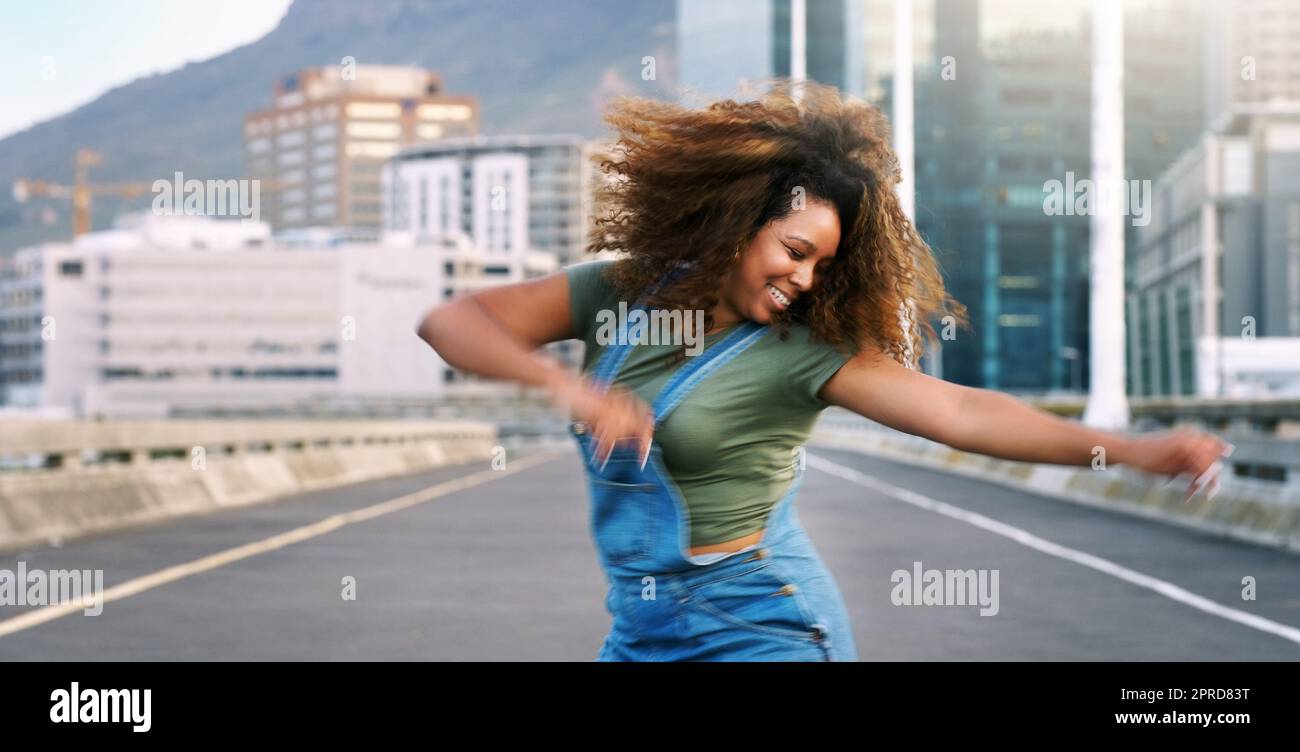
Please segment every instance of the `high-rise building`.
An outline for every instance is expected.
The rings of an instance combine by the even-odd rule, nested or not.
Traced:
[[[1087,389],[1089,217],[1048,215],[1043,202],[1051,181],[1084,180],[1090,175],[1091,39],[1089,0],[917,0],[912,4],[915,118],[916,225],[938,255],[953,295],[969,307],[972,329],[956,331],[956,339],[942,342],[942,377],[959,383],[1028,392]],[[1203,0],[1131,0],[1125,4],[1125,177],[1150,181],[1196,140],[1202,122],[1204,41]],[[740,80],[788,73],[789,2],[700,2],[681,0],[678,5],[679,55],[683,84],[706,93],[733,91]],[[825,3],[807,1],[809,76],[893,110],[894,3],[889,0]],[[814,35],[831,16],[840,19],[839,39],[855,39],[829,69],[816,67]],[[1128,226],[1130,248],[1137,230]]]
[[[1207,78],[1205,116],[1210,124],[1235,105],[1278,101],[1300,101],[1300,4],[1292,0],[1235,0],[1231,2],[1213,2],[1209,4],[1210,22],[1207,26],[1206,67]]]
[[[888,102],[894,74],[895,41],[894,10],[896,0],[866,0],[863,23],[864,55],[864,90],[861,94],[869,101],[882,105]],[[924,69],[931,65],[935,58],[937,25],[935,0],[913,0],[913,38],[912,53],[915,67]],[[952,54],[954,50],[946,49],[945,54]]]
[[[943,376],[958,383],[1019,391],[1082,390],[1088,388],[1089,215],[1050,212],[1045,200],[1051,185],[1082,185],[1091,172],[1091,31],[1087,3],[1074,2],[1053,8],[1055,16],[1027,11],[1022,0],[937,0],[934,66],[917,74],[917,226],[941,258],[954,296],[968,306],[973,326],[943,345]],[[1175,6],[1164,0],[1150,0],[1127,5],[1125,32],[1125,179],[1148,184],[1183,150],[1195,142],[1201,121],[1203,20],[1196,3]],[[1139,218],[1125,225],[1128,248],[1134,247]]]
[[[738,95],[743,82],[790,75],[791,0],[678,0],[677,17],[679,82],[688,97],[714,98]],[[806,77],[859,95],[864,87],[863,0],[812,0],[806,3]]]
[[[1300,396],[1300,103],[1240,104],[1156,180],[1151,223],[1140,229],[1135,280],[1127,299],[1129,366],[1132,393],[1139,395],[1191,395],[1210,397]]]
[[[276,81],[272,106],[245,116],[245,152],[247,171],[252,178],[264,180],[262,217],[276,230],[315,226],[340,226],[378,230],[382,221],[380,174],[383,164],[406,145],[478,133],[479,125],[478,103],[473,96],[445,94],[439,74],[415,67],[359,65],[343,65],[303,70]]]

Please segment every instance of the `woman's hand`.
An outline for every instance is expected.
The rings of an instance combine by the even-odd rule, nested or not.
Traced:
[[[1122,459],[1123,463],[1151,473],[1165,475],[1172,479],[1185,474],[1194,477],[1184,500],[1185,504],[1199,488],[1208,486],[1207,497],[1212,498],[1218,489],[1222,467],[1221,458],[1231,455],[1234,446],[1211,434],[1190,428],[1180,428],[1147,436],[1134,436]]]
[[[593,459],[603,467],[619,441],[634,441],[639,449],[640,464],[643,469],[650,451],[654,427],[653,409],[633,393],[618,385],[610,385],[606,391],[600,391],[588,377],[570,379],[555,392],[558,401],[568,405],[572,419],[585,423],[594,443]]]

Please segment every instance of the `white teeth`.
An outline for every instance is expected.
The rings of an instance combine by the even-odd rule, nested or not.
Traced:
[[[768,287],[774,297],[784,306],[788,306],[790,302],[788,298],[776,288],[768,283]]]

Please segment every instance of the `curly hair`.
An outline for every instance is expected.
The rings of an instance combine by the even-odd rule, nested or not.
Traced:
[[[593,196],[598,213],[588,235],[587,252],[611,251],[627,255],[614,264],[609,279],[623,296],[646,301],[647,307],[705,311],[705,331],[714,326],[712,312],[719,299],[719,281],[740,262],[740,253],[766,224],[789,215],[796,205],[793,196],[832,204],[840,219],[841,239],[836,255],[817,286],[774,317],[771,325],[785,341],[791,322],[806,323],[813,337],[850,353],[870,345],[912,369],[926,340],[937,339],[930,319],[945,313],[967,326],[966,308],[948,295],[935,257],[902,211],[893,188],[902,176],[891,146],[889,123],[878,108],[812,81],[800,83],[796,93],[788,79],[766,79],[767,91],[753,101],[722,100],[699,109],[660,100],[624,96],[610,104],[604,119],[619,133],[616,141],[592,158],[607,178],[598,182]],[[683,260],[692,265],[673,285],[648,295],[655,282]]]

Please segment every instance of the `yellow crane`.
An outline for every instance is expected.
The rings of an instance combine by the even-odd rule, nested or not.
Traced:
[[[26,202],[30,197],[39,196],[66,199],[71,199],[73,207],[74,238],[90,231],[92,195],[111,195],[129,199],[151,193],[152,183],[91,184],[88,179],[88,170],[101,164],[103,156],[92,150],[83,148],[77,151],[74,159],[75,171],[74,183],[71,187],[47,181],[18,179],[13,183],[13,197],[20,203]]]

